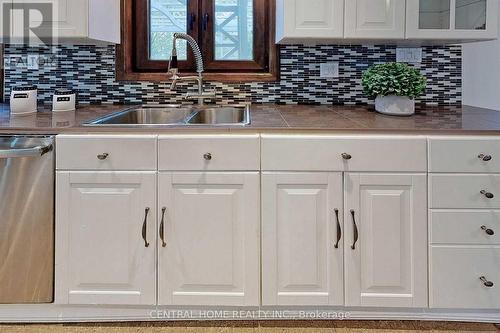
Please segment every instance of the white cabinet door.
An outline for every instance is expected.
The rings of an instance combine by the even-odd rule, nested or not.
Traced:
[[[264,173],[262,177],[262,258],[263,262],[262,283],[262,305],[344,305],[343,284],[343,243],[341,239],[342,233],[342,173]]]
[[[427,218],[426,191],[426,175],[422,174],[364,174],[348,173],[345,177],[345,239],[345,284],[346,306],[405,307],[426,307],[428,303],[427,298]]]
[[[29,12],[29,26],[38,37],[71,38],[86,38],[88,35],[88,0],[14,0],[14,8],[24,10]],[[14,38],[24,37],[24,29],[22,16],[15,15]],[[52,17],[43,17],[45,13],[49,13]]]
[[[344,37],[355,39],[405,39],[405,15],[406,5],[405,0],[348,0],[345,4],[345,30]]]
[[[154,305],[156,301],[156,265],[155,261],[156,243],[156,172],[57,172],[56,189],[56,304]]]
[[[159,177],[159,209],[164,212],[164,216],[160,216],[160,237],[159,254],[159,305],[166,305],[255,306],[259,306],[259,294],[260,266],[259,245],[260,199],[259,173],[161,173]]]
[[[298,39],[311,39],[315,40],[339,38],[343,38],[343,28],[344,0],[277,0],[277,42]]]
[[[498,0],[407,0],[406,38],[411,39],[432,39],[436,40],[440,39],[444,40],[449,39],[455,40],[478,39],[490,39],[497,38],[498,32],[497,28],[499,16],[498,14],[499,6]]]
[[[3,18],[0,22],[0,43],[3,43],[5,38],[6,40],[9,36],[8,35],[12,28],[12,18],[7,24],[4,20],[7,16],[7,15],[11,16],[12,14],[12,0],[0,0],[0,18]],[[8,25],[6,30],[5,28],[4,30],[4,25]]]

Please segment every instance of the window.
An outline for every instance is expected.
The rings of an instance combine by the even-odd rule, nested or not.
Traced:
[[[118,78],[125,79],[165,80],[172,47],[173,33],[178,32],[187,33],[197,40],[203,53],[206,75],[208,79],[224,81],[233,81],[276,80],[277,52],[274,40],[275,10],[274,1],[268,0],[122,0],[123,31],[122,44],[118,50]],[[182,39],[177,46],[181,74],[194,72],[195,65],[192,53]]]

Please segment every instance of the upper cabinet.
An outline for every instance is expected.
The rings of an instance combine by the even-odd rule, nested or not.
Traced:
[[[406,5],[405,0],[351,0],[345,2],[345,38],[354,39],[405,39],[405,15]]]
[[[55,43],[59,41],[70,42],[93,42],[98,41],[114,43],[120,43],[120,0],[12,0],[11,31],[9,35],[12,42],[25,42],[27,36],[30,43],[48,42]],[[28,15],[28,22],[24,20],[24,15]]]
[[[344,26],[343,22],[344,10],[344,0],[277,0],[277,36],[276,41],[285,43],[297,40],[309,39],[316,40],[342,38]]]
[[[407,38],[414,39],[491,39],[497,37],[498,12],[498,0],[407,0]]]
[[[451,42],[486,40],[497,38],[498,10],[498,0],[344,0],[277,0],[277,39],[278,43],[331,41],[376,40],[396,41],[401,39],[405,44],[408,40],[417,41],[435,40],[441,42],[447,40]]]

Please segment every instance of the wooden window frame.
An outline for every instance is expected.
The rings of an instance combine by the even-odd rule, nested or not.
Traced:
[[[265,15],[255,16],[255,29],[266,29],[255,35],[254,46],[267,45],[264,52],[257,52],[255,61],[213,61],[213,47],[208,48],[210,52],[203,51],[206,65],[204,76],[207,81],[230,82],[256,82],[275,81],[279,79],[279,51],[275,41],[275,0],[254,0],[254,5],[261,13],[265,11]],[[116,79],[120,81],[143,81],[162,82],[167,81],[171,75],[167,73],[168,61],[152,61],[144,58],[144,50],[149,50],[148,41],[140,36],[146,35],[149,24],[147,20],[137,21],[137,17],[147,17],[146,6],[137,5],[138,2],[148,0],[121,0],[121,15],[122,19],[121,34],[121,44],[117,46],[116,63]],[[181,76],[195,74],[190,68],[194,68],[194,59],[191,51],[188,51],[188,61],[184,61],[179,64]],[[214,0],[204,0],[202,8],[198,8],[190,2],[188,12],[196,11],[199,17],[205,11],[210,10]],[[202,49],[213,43],[213,32],[209,38],[202,38]],[[209,19],[207,31],[213,31],[213,22]],[[199,24],[193,24],[194,34],[198,35]]]

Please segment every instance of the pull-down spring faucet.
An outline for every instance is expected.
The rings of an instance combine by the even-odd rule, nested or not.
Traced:
[[[186,100],[190,100],[197,99],[199,105],[203,105],[205,99],[215,99],[215,92],[208,93],[204,92],[203,75],[204,70],[203,57],[197,42],[190,36],[184,33],[174,33],[173,38],[173,47],[168,71],[171,75],[172,84],[171,85],[171,90],[175,90],[178,81],[196,81],[198,86],[198,94],[192,94],[188,93],[185,97]],[[193,51],[196,63],[196,68],[197,76],[179,76],[177,50],[177,40],[179,39],[186,40]]]

